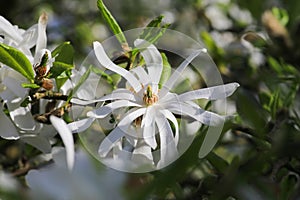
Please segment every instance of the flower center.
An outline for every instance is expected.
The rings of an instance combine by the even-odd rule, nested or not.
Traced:
[[[152,89],[150,85],[148,85],[146,91],[144,93],[143,99],[144,103],[148,106],[153,104],[157,102],[158,100],[158,96],[154,94],[153,95]]]

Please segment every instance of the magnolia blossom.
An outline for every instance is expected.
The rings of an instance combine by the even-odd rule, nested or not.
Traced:
[[[137,39],[134,44],[137,48],[141,49],[141,53],[146,64],[145,68],[142,66],[137,66],[129,71],[113,63],[106,54],[102,46],[99,42],[94,42],[94,49],[96,57],[102,66],[122,76],[126,81],[126,87],[116,89],[112,93],[95,100],[89,101],[84,101],[77,99],[73,99],[73,103],[85,105],[95,102],[110,102],[87,113],[87,118],[68,124],[72,131],[82,131],[88,128],[95,119],[102,119],[111,116],[115,116],[119,114],[120,109],[126,110],[119,118],[114,129],[104,138],[99,147],[98,152],[101,157],[105,157],[113,154],[113,158],[120,158],[120,152],[125,149],[131,151],[133,155],[128,159],[144,164],[148,159],[148,164],[155,165],[152,153],[155,149],[160,149],[160,158],[157,164],[157,169],[165,166],[175,159],[178,155],[177,150],[177,146],[179,138],[179,129],[178,116],[185,116],[209,126],[216,126],[224,122],[224,117],[212,112],[204,110],[192,100],[203,99],[216,100],[230,96],[240,84],[234,83],[191,91],[181,94],[173,93],[171,90],[183,71],[193,59],[202,53],[206,53],[206,49],[195,50],[173,73],[165,83],[160,88],[159,84],[163,69],[163,63],[161,55],[154,45],[150,44],[143,40]]]
[[[29,89],[24,88],[20,85],[27,82],[27,79],[17,72],[7,66],[1,65],[0,70],[0,93],[1,103],[5,104],[9,114],[9,118],[3,111],[3,107],[1,104],[0,114],[0,137],[7,139],[21,139],[45,153],[49,153],[51,150],[51,140],[56,133],[56,129],[61,136],[67,151],[67,157],[69,168],[73,167],[74,147],[72,135],[68,129],[65,122],[52,116],[50,118],[52,125],[47,125],[36,122],[31,112],[31,103],[24,107],[21,104],[28,95]],[[40,17],[38,23],[26,30],[21,29],[16,26],[14,26],[4,18],[0,16],[0,42],[16,48],[25,54],[27,58],[31,61],[33,67],[36,72],[47,74],[54,60],[51,56],[51,52],[46,48],[47,40],[46,32],[47,16],[44,12]],[[45,54],[47,55],[47,61],[41,66],[42,59]],[[31,50],[35,45],[35,53],[33,57]],[[38,67],[44,67],[46,68],[39,71]]]

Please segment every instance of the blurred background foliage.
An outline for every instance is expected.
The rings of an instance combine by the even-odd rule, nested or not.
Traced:
[[[160,171],[146,174],[127,174],[127,180],[122,187],[124,198],[133,199],[300,199],[300,113],[299,92],[300,76],[299,72],[300,54],[300,12],[300,1],[292,0],[180,0],[134,0],[112,0],[104,2],[124,30],[144,26],[152,19],[162,14],[167,22],[171,24],[170,28],[184,33],[203,42],[222,74],[224,82],[238,82],[241,86],[229,102],[238,114],[225,124],[222,137],[213,151],[205,159],[199,159],[197,153],[206,130],[197,136],[195,141],[184,155],[172,165]],[[78,0],[33,0],[27,1],[11,0],[0,2],[0,14],[15,24],[27,28],[35,22],[42,11],[46,11],[49,16],[48,31],[48,45],[69,41],[74,45],[76,61],[80,62],[91,49],[92,40],[102,41],[112,35],[98,11],[95,0],[82,1]],[[18,142],[0,140],[0,161],[2,170],[13,174],[19,181],[13,189],[4,188],[8,180],[15,181],[10,177],[1,182],[3,178],[0,175],[0,196],[9,199],[17,198],[26,194],[26,187],[23,180],[26,169],[26,163],[38,153],[34,150],[24,146]]]

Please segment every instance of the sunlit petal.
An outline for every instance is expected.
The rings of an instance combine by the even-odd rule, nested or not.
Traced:
[[[46,28],[48,20],[48,15],[47,17],[46,13],[41,13],[43,14],[39,17],[38,26],[38,37],[37,37],[35,53],[39,52],[40,50],[45,49],[47,45],[47,41]]]
[[[118,127],[117,127],[111,131],[108,136],[106,136],[99,146],[98,153],[101,157],[105,157],[109,152],[117,143],[123,136],[124,138],[124,132]]]
[[[206,51],[206,49],[202,49],[195,51],[181,63],[179,67],[175,70],[171,76],[166,82],[163,86],[159,93],[160,98],[161,98],[167,94],[172,88],[177,80],[180,76],[181,74],[187,66],[191,63],[193,59],[199,55],[201,53],[205,53]]]
[[[178,156],[178,152],[176,147],[175,138],[174,138],[172,130],[168,121],[161,113],[159,114],[158,114],[155,120],[160,134],[159,133],[160,139],[160,160],[157,165],[158,168],[161,168],[169,164]]]
[[[145,86],[149,83],[151,82],[151,78],[150,77],[146,72],[141,66],[137,66],[139,67],[136,67],[130,70],[131,72],[135,73],[139,80],[141,84]]]
[[[79,133],[84,131],[89,128],[95,119],[93,118],[87,118],[83,119],[67,124],[68,127],[72,133]]]
[[[50,120],[52,124],[59,134],[65,146],[66,151],[66,155],[67,165],[69,170],[73,170],[72,169],[74,165],[75,155],[74,143],[73,136],[65,121],[64,120],[53,115],[51,115],[50,118]]]
[[[166,109],[162,110],[159,111],[166,117],[166,118],[172,122],[175,128],[175,132],[174,139],[175,137],[175,142],[176,146],[178,144],[179,136],[179,126],[176,118],[173,113]]]
[[[89,111],[87,114],[88,117],[99,118],[103,118],[107,116],[107,115],[111,113],[115,110],[124,107],[129,107],[131,106],[140,107],[140,105],[135,103],[133,103],[127,100],[118,100],[101,107],[92,111]]]
[[[143,139],[144,139],[146,144],[147,144],[153,149],[155,149],[157,146],[157,144],[155,136],[155,113],[156,111],[154,107],[152,106],[150,107],[148,107],[146,111],[144,116],[143,117],[142,123],[141,125],[143,133]]]
[[[160,53],[154,45],[146,41],[141,39],[137,39],[134,43],[135,47],[140,48],[141,51],[140,51],[146,63],[147,70],[152,82],[153,86],[152,85],[155,94],[156,93],[158,88],[154,89],[156,88],[153,87],[158,86],[160,79],[163,67],[162,57],[161,57]]]
[[[224,123],[225,118],[215,113],[203,110],[202,108],[190,105],[190,104],[179,102],[175,102],[177,103],[169,103],[165,108],[169,110],[175,114],[184,115],[189,116],[204,124],[211,126],[218,126],[223,123]]]
[[[125,78],[128,82],[133,88],[136,92],[140,91],[142,89],[141,85],[138,80],[134,77],[135,76],[125,69],[113,63],[106,54],[102,46],[99,42],[93,42],[95,54],[97,58],[101,65],[102,65],[106,68],[120,75]]]
[[[206,88],[201,89],[187,92],[180,95],[178,97],[180,101],[187,101],[199,99],[203,99],[201,98],[212,100],[223,99],[233,94],[233,93],[239,86],[239,84],[237,83],[230,83],[228,84],[217,86]]]

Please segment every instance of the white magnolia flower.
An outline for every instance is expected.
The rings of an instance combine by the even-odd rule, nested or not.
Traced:
[[[2,65],[0,68],[0,92],[1,104],[5,104],[9,114],[9,118],[3,111],[2,105],[0,111],[0,137],[7,139],[20,139],[30,144],[45,153],[49,153],[51,150],[51,140],[56,133],[56,129],[60,134],[68,152],[68,159],[69,167],[72,168],[74,147],[72,135],[63,121],[52,116],[50,118],[52,126],[39,123],[35,121],[31,111],[31,103],[24,107],[20,105],[28,95],[29,89],[24,88],[20,85],[27,82],[27,79],[11,68]],[[47,74],[54,60],[51,56],[51,52],[46,47],[47,43],[46,28],[48,17],[44,12],[40,17],[38,23],[26,30],[21,29],[16,26],[14,26],[4,18],[0,16],[0,34],[2,39],[1,42],[14,47],[23,52],[31,62],[34,69],[37,73],[42,73]],[[42,58],[46,53],[48,58],[45,69],[36,69],[40,66]],[[31,52],[31,47],[35,47],[35,55],[33,56]]]
[[[201,49],[193,52],[174,72],[161,88],[159,88],[159,83],[163,68],[163,62],[160,54],[154,45],[150,44],[143,40],[139,39],[135,41],[136,48],[143,49],[141,52],[146,64],[146,69],[141,66],[136,67],[129,71],[113,63],[106,54],[102,46],[99,42],[94,42],[94,50],[97,58],[101,65],[110,70],[122,76],[127,82],[127,87],[115,89],[112,93],[93,101],[84,101],[77,99],[73,99],[74,103],[85,105],[95,102],[104,101],[110,101],[110,103],[104,105],[87,113],[88,118],[69,124],[73,132],[76,131],[80,132],[88,128],[95,119],[101,119],[116,113],[123,107],[126,111],[117,123],[115,127],[101,143],[99,147],[98,152],[101,157],[109,156],[111,153],[116,157],[120,158],[115,149],[121,150],[131,145],[133,154],[131,158],[142,155],[150,161],[148,162],[153,164],[152,151],[160,147],[160,159],[156,166],[159,168],[165,166],[177,156],[177,147],[179,136],[179,125],[177,120],[178,116],[185,116],[210,126],[216,126],[224,122],[224,117],[212,112],[204,110],[192,100],[203,99],[216,100],[230,96],[240,84],[233,83],[202,89],[192,91],[181,94],[177,94],[170,91],[181,74],[191,61],[201,53],[206,53],[206,49]],[[158,137],[155,136],[158,131]],[[124,138],[126,139],[124,144]]]

